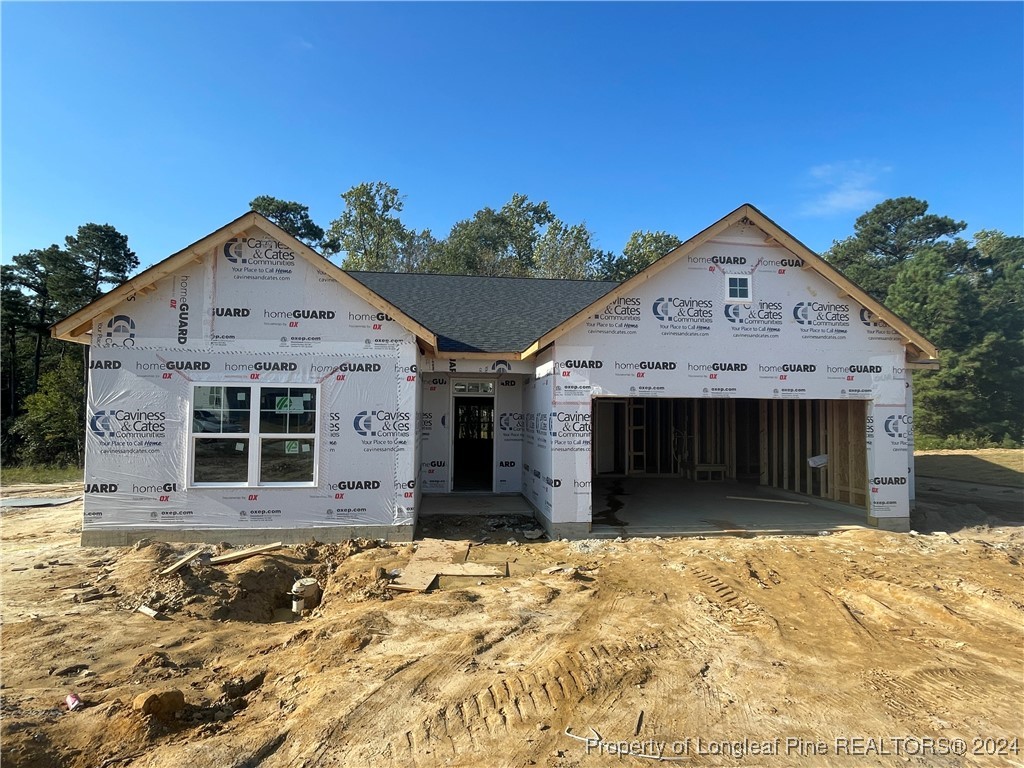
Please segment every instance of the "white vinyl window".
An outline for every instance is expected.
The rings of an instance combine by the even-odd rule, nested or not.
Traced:
[[[315,387],[295,387],[287,385],[232,386],[228,385],[196,385],[193,390],[190,450],[191,484],[202,486],[312,486],[315,482],[317,431],[317,391]]]
[[[750,275],[727,275],[727,300],[733,302],[749,302],[751,298]]]

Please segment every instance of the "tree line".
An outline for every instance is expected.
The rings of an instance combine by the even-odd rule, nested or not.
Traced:
[[[1024,238],[986,229],[964,239],[965,222],[929,213],[926,201],[905,197],[884,201],[856,219],[851,236],[835,242],[822,256],[940,347],[943,362],[940,371],[915,371],[915,421],[919,445],[1020,445],[1024,435]],[[635,231],[619,254],[598,248],[585,222],[569,224],[556,217],[547,204],[516,193],[499,209],[485,207],[453,225],[445,238],[406,226],[401,219],[405,199],[385,182],[360,183],[341,195],[344,208],[326,228],[313,221],[306,205],[265,195],[252,199],[250,207],[345,269],[575,279],[626,280],[682,242],[668,231]],[[3,464],[81,465],[84,456],[85,380],[89,349],[49,338],[49,326],[131,277],[140,264],[126,237],[109,224],[88,223],[60,244],[18,255],[0,269],[0,296],[2,458]]]
[[[546,201],[532,202],[526,195],[515,194],[499,209],[483,207],[470,218],[455,222],[447,236],[439,239],[429,230],[418,231],[403,224],[399,214],[404,210],[404,199],[395,188],[384,182],[359,183],[341,195],[345,205],[340,215],[325,229],[313,222],[305,205],[264,195],[251,200],[251,208],[327,257],[340,256],[342,269],[385,272],[407,272],[572,279],[624,280],[640,271],[680,243],[682,238],[665,231],[635,231],[619,255],[595,246],[593,234],[585,222],[569,224],[556,217]]]

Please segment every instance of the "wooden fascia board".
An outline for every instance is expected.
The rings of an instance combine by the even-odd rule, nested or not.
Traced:
[[[680,245],[656,261],[644,270],[619,285],[545,334],[523,351],[523,355],[535,354],[539,350],[581,323],[598,308],[604,306],[646,282],[688,255],[697,248],[747,215],[747,210],[751,206],[744,205]]]
[[[435,334],[376,293],[371,290],[311,248],[307,246],[261,215],[253,213],[257,218],[256,225],[281,241],[288,243],[292,250],[298,253],[312,265],[329,275],[337,282],[375,308],[387,314],[431,348],[437,349],[437,339]]]
[[[51,326],[51,334],[54,338],[86,344],[77,331],[103,312],[108,311],[135,293],[141,293],[157,282],[190,262],[202,260],[211,249],[253,227],[257,227],[285,243],[312,265],[328,274],[337,282],[379,310],[386,313],[433,350],[437,348],[436,335],[304,244],[258,213],[250,211],[220,229],[142,272],[67,318]]]
[[[76,330],[89,323],[104,312],[110,312],[116,306],[133,294],[140,292],[187,264],[198,260],[211,248],[247,230],[255,224],[254,214],[245,214],[207,236],[150,267],[75,313],[51,326],[51,336],[58,339],[83,343],[81,336],[75,336]]]
[[[523,360],[525,356],[522,353],[509,351],[510,352],[447,352],[442,350],[434,354],[435,358],[444,359],[489,360],[499,360],[518,361]]]
[[[751,205],[744,204],[656,261],[646,269],[618,286],[541,337],[522,352],[523,357],[532,355],[581,323],[598,308],[629,292],[674,264],[734,224],[747,218],[781,246],[792,252],[804,261],[805,268],[812,269],[855,301],[869,309],[907,340],[908,353],[913,349],[930,360],[938,360],[938,349],[904,321],[871,297],[862,289]]]
[[[750,209],[747,215],[749,219],[778,242],[782,246],[802,259],[805,264],[838,288],[843,298],[848,297],[871,311],[901,335],[905,339],[908,352],[912,346],[921,355],[937,361],[939,354],[938,349],[911,326],[873,298],[865,291],[798,240],[790,235],[766,216],[751,206],[746,206]]]

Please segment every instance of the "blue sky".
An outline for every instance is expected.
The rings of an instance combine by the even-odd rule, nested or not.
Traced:
[[[404,223],[442,235],[483,206],[500,207],[514,192],[547,202],[568,223],[587,222],[601,248],[618,252],[634,229],[663,229],[688,238],[744,202],[750,202],[817,251],[850,234],[856,217],[884,198],[909,195],[929,200],[932,212],[967,220],[969,228],[1024,232],[1024,3],[684,3],[678,4],[6,3],[0,9],[2,28],[2,256],[58,242],[85,222],[110,223],[128,236],[144,267],[160,260],[244,212],[253,196],[268,194],[306,204],[323,227],[341,211],[340,193],[362,181],[386,180],[405,196]]]

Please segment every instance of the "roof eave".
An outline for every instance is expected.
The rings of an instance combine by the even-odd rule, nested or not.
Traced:
[[[386,313],[418,339],[430,352],[436,352],[438,346],[437,337],[434,333],[332,263],[320,254],[294,237],[260,214],[249,211],[221,228],[150,267],[76,312],[51,326],[51,336],[61,340],[88,345],[92,324],[96,318],[113,314],[113,308],[133,295],[148,293],[155,289],[154,284],[189,263],[203,261],[214,247],[255,227],[285,243],[308,262],[378,310]]]
[[[534,354],[580,324],[597,309],[610,301],[628,293],[685,257],[733,225],[747,219],[764,231],[770,238],[799,257],[804,263],[804,269],[813,269],[839,289],[841,297],[848,296],[870,310],[903,337],[908,361],[930,366],[938,365],[939,351],[931,342],[806,246],[749,203],[745,203],[659,259],[638,274],[625,281],[542,336],[522,351],[524,355]]]

